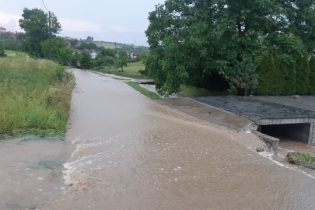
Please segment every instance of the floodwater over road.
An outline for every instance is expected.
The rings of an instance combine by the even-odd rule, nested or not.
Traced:
[[[26,137],[0,142],[0,209],[3,210],[9,209],[14,210],[35,209],[39,206],[48,202],[66,189],[66,185],[64,184],[62,171],[63,169],[63,164],[69,157],[68,155],[71,150],[66,142],[65,142],[60,138],[46,138],[44,139],[32,136]]]
[[[153,102],[133,90],[122,82],[88,72],[72,69],[77,81],[77,87],[73,95],[70,125],[66,140],[73,148],[68,160],[64,165],[63,178],[67,187],[60,191],[59,195],[52,199],[48,199],[42,209],[97,209],[238,209],[315,209],[315,179],[309,177],[302,173],[278,165],[260,156],[248,148],[257,143],[253,134],[238,133],[197,119]],[[28,192],[24,192],[25,198],[32,199]],[[0,156],[6,155],[5,151],[0,150]],[[3,171],[7,170],[8,166],[4,166]]]

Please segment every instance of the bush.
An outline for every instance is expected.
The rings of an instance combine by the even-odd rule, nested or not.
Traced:
[[[309,94],[314,95],[315,95],[315,57],[312,57],[310,61],[310,69],[309,84]]]
[[[256,92],[259,95],[292,95],[296,94],[301,95],[315,94],[315,59],[313,58],[309,61],[306,57],[301,57],[297,58],[295,62],[287,63],[282,59],[276,56],[272,55],[266,55],[258,69],[259,81]]]
[[[280,95],[281,93],[281,84],[278,79],[280,79],[282,74],[281,75],[280,68],[279,69],[277,65],[278,64],[275,57],[269,54],[264,57],[264,58],[262,62],[258,68],[258,72],[259,76],[258,81],[257,94],[262,95]]]
[[[302,95],[309,94],[310,72],[311,74],[310,67],[310,63],[307,58],[306,58],[300,57],[302,58],[298,58],[296,64],[296,83],[295,81],[296,86],[296,90],[295,94]]]
[[[6,56],[4,48],[2,44],[0,44],[0,57],[5,57]]]
[[[90,54],[87,52],[83,51],[80,55],[79,59],[80,67],[81,68],[85,69],[89,69],[93,67],[92,62],[92,60]]]

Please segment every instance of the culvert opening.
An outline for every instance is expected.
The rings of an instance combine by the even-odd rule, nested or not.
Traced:
[[[275,137],[280,139],[280,141],[296,141],[306,143],[308,143],[310,132],[310,126],[312,126],[308,123],[303,123],[299,124],[291,124],[271,125],[261,125],[259,126],[259,130],[260,132],[270,136]]]

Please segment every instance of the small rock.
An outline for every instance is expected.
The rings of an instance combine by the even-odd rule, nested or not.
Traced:
[[[255,149],[257,150],[256,151],[259,153],[266,151],[263,149],[265,148],[259,147]]]
[[[299,99],[301,97],[298,95],[294,95],[293,98],[295,99]]]

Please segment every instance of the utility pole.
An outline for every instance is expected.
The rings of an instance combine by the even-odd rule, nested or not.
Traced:
[[[52,12],[48,11],[48,32],[49,46],[51,46],[51,13]],[[51,59],[51,52],[49,49],[49,53],[48,58]]]
[[[51,36],[51,13],[52,12],[48,11],[48,29],[49,39]]]
[[[41,1],[43,5],[43,6],[48,13],[48,30],[47,28],[48,32],[47,30],[48,34],[48,38],[49,46],[51,46],[52,31],[51,28],[52,27],[51,24],[51,17],[52,15],[50,11],[47,7],[44,0],[41,0]],[[48,58],[51,59],[51,53],[49,49]]]

